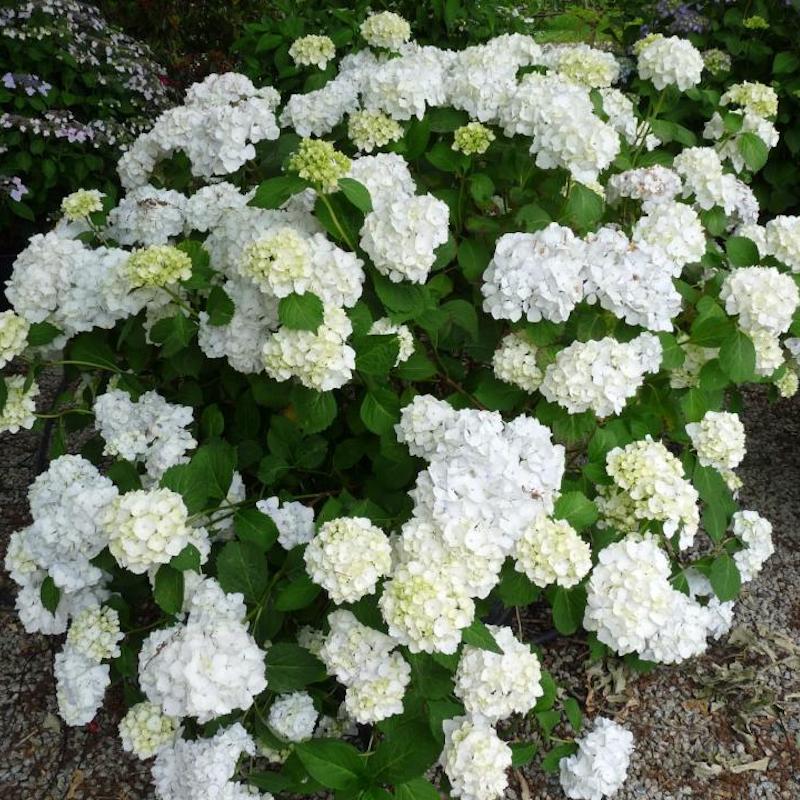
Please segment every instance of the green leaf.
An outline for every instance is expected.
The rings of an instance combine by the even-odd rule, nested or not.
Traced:
[[[230,444],[224,441],[217,441],[200,447],[191,459],[189,465],[190,469],[197,472],[209,497],[219,501],[225,499],[228,494],[236,465],[236,451]]]
[[[142,488],[141,479],[135,465],[128,461],[116,461],[107,468],[106,474],[123,493],[135,490]]]
[[[598,511],[596,505],[581,492],[577,491],[563,492],[555,504],[554,517],[566,520],[574,528],[579,531],[595,522],[598,517]]]
[[[159,567],[155,577],[153,596],[156,603],[165,613],[172,615],[180,613],[183,604],[184,590],[184,579],[183,572],[167,564],[163,564]]]
[[[267,552],[277,540],[279,533],[278,529],[271,517],[256,508],[243,508],[236,511],[234,515],[234,531],[240,541],[248,542],[258,547],[261,552]]]
[[[351,178],[342,178],[337,182],[344,195],[351,203],[363,213],[366,214],[373,210],[370,194],[366,186],[359,182]]]
[[[206,311],[209,316],[209,323],[213,326],[220,326],[227,325],[231,320],[233,316],[235,308],[234,303],[225,291],[220,286],[215,286],[210,291],[206,306]]]
[[[437,169],[445,172],[456,173],[466,165],[467,159],[462,155],[453,150],[449,145],[443,142],[438,142],[430,150],[425,153],[426,160]]]
[[[428,725],[419,721],[412,720],[393,727],[368,761],[367,766],[373,779],[380,783],[393,785],[402,784],[422,776],[435,762],[441,750],[441,745],[433,736]]]
[[[305,649],[298,645],[286,642],[279,642],[268,647],[266,659],[266,672],[269,687],[271,691],[279,693],[305,689],[309,684],[321,682],[327,678],[327,673],[322,662]]]
[[[224,432],[225,422],[224,416],[216,403],[214,403],[205,407],[202,413],[200,420],[203,437],[207,439],[218,437]]]
[[[557,631],[566,636],[574,634],[581,624],[586,604],[586,590],[579,586],[571,589],[566,589],[560,586],[553,586],[546,593],[551,606],[554,625]]]
[[[678,343],[676,338],[673,334],[666,332],[659,332],[658,335],[662,348],[662,353],[661,370],[673,370],[681,366],[685,359],[685,353]]]
[[[389,389],[381,387],[373,387],[365,396],[360,408],[360,417],[366,427],[372,432],[379,435],[393,433],[394,425],[399,420],[400,404],[400,398]]]
[[[571,726],[576,733],[580,731],[582,727],[583,717],[580,705],[574,697],[569,696],[564,699],[564,711]]]
[[[384,335],[367,335],[352,338],[351,345],[356,352],[355,362],[357,371],[371,375],[385,376],[394,367],[399,351],[399,340],[395,334],[386,334]]]
[[[436,366],[423,352],[415,351],[410,357],[395,368],[395,373],[400,379],[415,382],[428,380],[436,376],[437,372]]]
[[[303,573],[296,577],[277,594],[275,601],[275,608],[280,611],[288,612],[306,608],[314,601],[321,591],[320,587],[313,583],[309,577]]]
[[[438,790],[427,780],[423,778],[416,778],[396,786],[395,787],[394,793],[397,800],[440,800],[440,796]]]
[[[201,557],[197,548],[191,544],[187,544],[180,553],[175,556],[170,560],[169,565],[174,569],[180,571],[185,571],[190,570],[195,571],[199,571],[201,563]]]
[[[414,687],[421,693],[424,698],[437,700],[446,698],[453,692],[453,681],[451,672],[437,662],[431,655],[424,653],[413,654],[409,653],[406,658],[412,668],[412,679]]]
[[[567,222],[580,233],[585,233],[593,229],[602,217],[605,205],[602,197],[592,190],[580,183],[573,183],[570,189],[563,216],[563,221]]]
[[[469,117],[467,113],[463,111],[445,107],[431,108],[426,111],[425,119],[430,120],[430,129],[436,133],[450,133],[469,122]]]
[[[540,588],[533,584],[527,576],[516,570],[512,560],[507,560],[501,572],[501,578],[494,591],[497,596],[507,608],[518,606],[528,606],[536,600],[541,592]]]
[[[739,135],[738,140],[738,148],[747,166],[751,171],[756,172],[762,168],[766,163],[769,155],[769,149],[762,139],[754,133],[750,132],[746,132]]]
[[[731,265],[735,267],[745,267],[758,264],[760,260],[758,248],[752,240],[743,236],[732,236],[726,241],[725,246],[728,259]]]
[[[83,333],[72,339],[68,346],[68,359],[77,361],[114,372],[120,372],[116,362],[116,355],[108,343],[108,333],[104,331],[95,331],[90,333]]]
[[[209,496],[209,491],[204,476],[190,463],[173,466],[166,470],[160,481],[160,486],[179,493],[182,497],[189,514],[195,514],[201,511],[206,507]]]
[[[433,308],[433,302],[429,292],[425,287],[406,282],[400,283],[393,282],[374,271],[372,275],[372,282],[379,299],[385,308],[396,321],[419,317],[427,310]]]
[[[734,324],[718,304],[709,298],[709,304],[698,303],[697,309],[700,313],[691,326],[690,338],[692,343],[705,347],[718,347],[731,335],[735,328]]]
[[[28,333],[27,340],[29,346],[35,347],[44,345],[49,343],[59,336],[62,332],[59,328],[48,322],[31,323]]]
[[[502,655],[503,651],[497,643],[494,637],[485,624],[476,619],[466,628],[462,629],[462,641],[466,644],[485,650]]]
[[[532,233],[547,227],[553,219],[549,215],[542,207],[532,203],[525,205],[518,209],[514,217],[514,223],[525,232]]]
[[[261,599],[268,585],[268,570],[266,558],[260,549],[254,543],[247,541],[240,542],[232,541],[225,544],[219,553],[216,564],[218,582],[227,593],[241,592],[248,601],[256,602]]]
[[[294,751],[312,778],[327,788],[338,790],[350,790],[367,784],[367,777],[360,753],[351,745],[338,740],[318,739],[312,741],[294,744]]]
[[[725,341],[720,348],[719,357],[719,363],[723,372],[735,383],[743,383],[753,379],[755,371],[756,358],[755,349],[751,339],[743,332],[737,329]]]
[[[734,600],[739,594],[741,587],[741,576],[733,558],[728,553],[723,553],[712,561],[709,579],[714,590],[719,600],[724,602]]]
[[[296,175],[286,175],[265,180],[257,188],[254,197],[250,200],[249,205],[257,208],[272,209],[278,208],[295,194],[301,192],[308,187],[308,183]]]
[[[210,264],[210,255],[204,248],[202,243],[196,240],[186,239],[178,244],[177,248],[189,255],[192,262],[192,272],[189,278],[180,282],[183,287],[193,290],[203,290],[208,288],[215,273]]]
[[[521,767],[530,763],[536,754],[537,749],[537,745],[533,743],[518,742],[514,742],[509,744],[512,752],[512,767]]]
[[[773,61],[772,68],[773,74],[777,75],[790,74],[795,72],[800,66],[800,56],[793,52],[785,51],[776,54]]]
[[[471,238],[466,238],[458,244],[457,257],[458,263],[465,277],[470,281],[475,281],[480,278],[488,265],[491,257],[490,253],[487,247],[481,242]]]
[[[152,341],[161,345],[161,354],[162,358],[168,359],[180,352],[190,343],[197,329],[197,325],[190,319],[179,312],[174,316],[158,320],[152,327],[149,334]]]
[[[281,324],[291,329],[316,332],[324,320],[324,305],[318,296],[310,292],[302,294],[292,293],[280,300],[278,308],[279,319]]]
[[[40,597],[42,604],[51,614],[55,614],[57,608],[59,604],[61,593],[60,589],[56,585],[52,577],[48,575],[44,580],[40,588]]]
[[[562,758],[568,757],[577,751],[578,747],[576,742],[570,742],[557,745],[544,756],[541,764],[543,771],[550,774],[555,773],[559,770],[559,764]]]
[[[292,388],[290,398],[297,415],[297,422],[303,432],[307,434],[317,433],[328,428],[337,416],[338,408],[334,393],[330,391],[320,392],[297,385]]]

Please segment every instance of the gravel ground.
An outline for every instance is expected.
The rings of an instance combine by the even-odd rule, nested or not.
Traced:
[[[800,459],[796,454],[800,423],[800,398],[770,406],[757,394],[750,395],[745,419],[750,453],[740,472],[744,480],[743,504],[766,515],[773,522],[777,552],[737,608],[734,632],[725,643],[714,646],[707,655],[680,667],[660,668],[647,675],[632,674],[615,661],[575,670],[587,658],[587,648],[575,639],[560,639],[545,646],[544,664],[567,690],[581,700],[589,716],[608,715],[630,727],[636,736],[636,750],[626,784],[616,797],[620,800],[795,800],[800,797],[800,546],[796,521],[800,515]],[[0,796],[4,800],[150,800],[149,767],[128,757],[119,746],[115,728],[123,710],[118,694],[112,689],[98,718],[86,728],[68,728],[57,718],[52,665],[60,640],[25,634],[13,610],[14,590],[9,578],[0,570]],[[26,489],[35,474],[38,435],[26,432],[0,438],[5,468],[0,477],[0,554],[4,554],[9,533],[27,524]],[[564,800],[556,779],[531,766],[512,772],[508,800]],[[533,636],[540,631],[535,615],[523,619],[523,628]],[[49,388],[52,395],[58,378],[52,377]]]

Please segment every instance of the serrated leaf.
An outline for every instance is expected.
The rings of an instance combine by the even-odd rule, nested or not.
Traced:
[[[201,557],[197,548],[191,544],[187,544],[180,553],[175,556],[170,560],[169,565],[174,569],[180,571],[192,570],[193,571],[199,571],[201,563]]]
[[[433,736],[427,724],[412,720],[393,727],[368,761],[367,766],[372,777],[378,782],[388,784],[402,784],[422,776],[435,762],[441,750],[441,746]]]
[[[756,172],[762,168],[766,163],[769,155],[769,149],[762,139],[754,133],[750,132],[744,132],[739,135],[738,140],[738,149],[746,165],[751,171]]]
[[[357,371],[371,375],[385,376],[394,367],[399,351],[399,341],[397,336],[393,334],[385,334],[381,335],[368,335],[351,338],[351,345],[356,352],[355,362]]]
[[[108,334],[104,331],[95,331],[90,333],[82,333],[70,341],[67,351],[67,358],[90,366],[115,372],[120,372],[116,362],[116,356],[107,341]]]
[[[400,379],[415,382],[429,380],[437,375],[437,367],[423,352],[415,351],[411,356],[395,368],[395,373]]]
[[[165,613],[172,615],[180,613],[183,604],[184,588],[184,579],[183,572],[167,564],[163,564],[158,569],[155,576],[153,596],[156,603]]]
[[[394,794],[397,800],[440,800],[440,796],[438,790],[427,780],[423,778],[416,778],[412,780],[395,786]]]
[[[266,659],[266,670],[268,685],[271,691],[279,693],[288,692],[305,689],[309,684],[321,682],[327,678],[327,673],[322,662],[305,649],[298,645],[286,642],[279,642],[268,647]]]
[[[757,247],[753,241],[743,236],[732,236],[725,243],[726,254],[731,265],[735,267],[745,267],[758,264],[760,260],[759,252]]]
[[[346,198],[357,208],[363,213],[366,214],[373,210],[372,202],[369,191],[363,184],[351,178],[341,178],[338,182],[339,187]]]
[[[554,773],[558,771],[560,762],[562,758],[568,757],[577,751],[578,747],[577,742],[570,742],[557,745],[543,757],[541,766],[544,772],[549,773]]]
[[[576,733],[580,731],[582,727],[583,717],[580,705],[574,697],[567,696],[564,701],[564,712],[571,726]]]
[[[282,325],[295,330],[305,330],[316,332],[324,320],[324,307],[320,297],[310,292],[302,294],[292,293],[280,300],[278,308],[279,319]]]
[[[295,194],[303,191],[308,187],[308,183],[298,176],[290,174],[267,179],[258,186],[254,195],[248,204],[254,207],[266,209],[277,209]]]
[[[59,604],[61,593],[60,589],[56,585],[52,577],[48,575],[45,578],[40,587],[40,597],[43,607],[52,614],[55,614]]]
[[[462,641],[466,644],[485,650],[502,655],[503,651],[497,643],[494,637],[485,624],[476,619],[466,628],[462,629]]]
[[[516,606],[528,606],[536,600],[541,592],[540,588],[533,584],[528,577],[515,569],[513,561],[507,560],[503,567],[500,580],[493,591],[503,604],[508,608]]]
[[[218,554],[216,563],[218,580],[223,589],[228,593],[241,592],[249,602],[256,602],[261,599],[268,585],[268,568],[266,558],[260,549],[252,543],[247,541],[232,541],[225,544]]]
[[[307,434],[317,433],[328,428],[337,416],[338,410],[336,399],[333,391],[320,392],[298,385],[293,387],[290,397],[296,413],[298,425]]]
[[[534,757],[537,751],[537,745],[533,743],[518,742],[514,742],[509,745],[512,752],[512,767],[521,767],[530,763]]]
[[[366,427],[372,432],[379,435],[392,433],[395,423],[399,420],[400,404],[400,398],[389,389],[381,387],[374,387],[365,395],[360,408],[360,417]]]
[[[465,277],[470,281],[475,281],[480,278],[488,265],[491,255],[488,248],[481,242],[471,238],[466,238],[458,244],[457,255],[458,263]]]
[[[276,596],[274,605],[277,610],[287,612],[306,608],[314,601],[321,591],[320,587],[313,583],[306,574],[300,574],[278,592]]]
[[[555,503],[554,517],[566,520],[574,528],[579,531],[595,522],[598,517],[598,510],[596,505],[581,492],[577,491],[563,492]]]
[[[206,312],[208,313],[210,326],[223,326],[228,324],[233,317],[235,309],[234,302],[224,290],[217,285],[210,290],[206,306]]]
[[[725,602],[733,600],[738,597],[741,587],[741,576],[733,558],[726,552],[714,559],[709,576],[710,581],[715,593],[720,601]]]
[[[365,785],[368,780],[362,759],[357,750],[351,745],[341,741],[326,739],[317,739],[312,741],[294,744],[294,750],[311,777],[327,788],[338,790],[351,790],[360,785]]]
[[[59,328],[46,321],[31,324],[29,328],[27,339],[28,345],[34,347],[45,345],[49,343],[59,336],[62,332]]]
[[[239,540],[249,542],[259,548],[260,552],[267,552],[277,540],[279,533],[277,527],[271,517],[256,508],[244,508],[236,511],[234,515],[234,531]]]
[[[586,590],[580,586],[570,589],[559,586],[549,588],[547,596],[552,608],[552,613],[554,625],[557,631],[563,635],[568,636],[576,632],[582,621],[586,604]]]
[[[721,345],[718,359],[722,370],[734,383],[742,383],[752,380],[755,374],[756,356],[755,350],[752,340],[743,331],[736,329]]]

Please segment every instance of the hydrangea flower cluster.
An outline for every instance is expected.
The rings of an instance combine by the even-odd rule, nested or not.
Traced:
[[[615,57],[587,46],[539,45],[530,35],[504,35],[457,52],[418,45],[402,17],[384,12],[365,21],[358,48],[330,66],[336,50],[327,36],[304,36],[289,49],[295,64],[325,69],[308,81],[319,88],[285,97],[236,73],[206,77],[129,148],[118,166],[125,193],[113,209],[92,191],[69,196],[55,230],[34,237],[15,263],[7,294],[15,310],[0,316],[0,362],[24,363],[28,374],[3,379],[0,431],[35,425],[36,377],[56,357],[74,386],[52,410],[68,433],[93,414],[95,435],[82,456],[57,457],[29,490],[32,523],[12,536],[5,565],[20,588],[16,604],[25,630],[68,635],[55,665],[60,713],[70,725],[91,721],[110,681],[135,660],[139,697],[118,728],[125,750],[150,759],[157,791],[166,800],[258,797],[257,790],[235,781],[241,754],[281,763],[287,793],[303,793],[306,772],[323,784],[324,772],[306,768],[331,737],[358,776],[371,770],[422,702],[445,700],[440,763],[457,798],[493,800],[504,792],[512,756],[498,723],[560,702],[540,656],[503,624],[484,624],[485,610],[532,597],[550,605],[558,632],[582,626],[614,653],[672,665],[698,654],[731,627],[738,579],[752,580],[773,550],[770,524],[753,511],[734,511],[745,444],[741,420],[727,409],[725,387],[753,379],[790,390],[797,318],[800,224],[794,216],[765,221],[727,136],[706,147],[684,147],[663,134],[657,101],[643,122]],[[566,795],[594,800],[617,790],[628,767],[632,736],[602,718],[560,765]],[[673,94],[699,85],[704,62],[690,42],[651,36],[637,46],[639,78]],[[774,105],[766,88],[733,86],[719,109],[741,108],[743,131],[767,138]],[[375,756],[363,759],[356,725],[375,725]],[[701,558],[692,549],[702,515],[711,540]],[[105,478],[89,459],[116,461]]]

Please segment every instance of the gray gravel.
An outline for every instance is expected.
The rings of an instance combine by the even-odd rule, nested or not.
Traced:
[[[575,667],[587,658],[587,649],[578,640],[560,639],[544,647],[545,667],[587,707],[587,716],[602,714],[616,719],[633,729],[637,745],[628,779],[617,800],[798,800],[800,796],[800,686],[800,541],[796,521],[800,515],[800,459],[796,454],[800,421],[800,398],[769,406],[758,392],[750,394],[746,414],[749,454],[740,472],[744,479],[743,504],[766,515],[773,522],[777,551],[737,608],[734,634],[703,657],[680,667],[660,668],[647,675],[631,674],[615,660],[586,669]],[[91,727],[68,728],[57,718],[51,658],[61,645],[59,639],[25,634],[13,610],[13,584],[0,570],[0,799],[5,800],[150,800],[149,767],[121,752],[115,728],[123,710],[119,694],[112,687],[103,710]],[[4,468],[0,476],[0,554],[4,554],[9,534],[28,522],[25,492],[33,477],[38,434],[24,433],[0,437]],[[534,765],[512,773],[508,800],[563,800],[557,781]],[[525,631],[534,636],[542,623],[532,615],[523,620]],[[54,375],[48,384],[51,392],[57,380]]]

